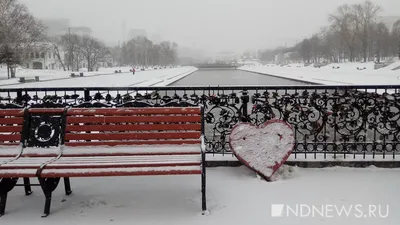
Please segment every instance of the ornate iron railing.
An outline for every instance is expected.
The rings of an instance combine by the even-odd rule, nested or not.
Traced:
[[[27,107],[42,108],[77,107],[164,107],[205,105],[205,113],[207,150],[211,154],[219,153],[223,154],[230,153],[229,144],[229,134],[233,126],[241,121],[256,124],[260,124],[273,118],[285,120],[293,126],[296,140],[295,154],[323,154],[364,155],[380,155],[394,157],[400,152],[400,85],[394,86],[236,86],[204,87],[159,87],[59,88],[0,89],[0,108],[22,108]]]

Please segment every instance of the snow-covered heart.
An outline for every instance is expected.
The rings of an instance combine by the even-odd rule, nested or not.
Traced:
[[[230,147],[237,158],[245,165],[270,182],[272,176],[287,159],[290,155],[294,147],[295,142],[292,127],[287,123],[280,120],[271,120],[259,126],[246,123],[240,123],[234,127],[230,135]]]

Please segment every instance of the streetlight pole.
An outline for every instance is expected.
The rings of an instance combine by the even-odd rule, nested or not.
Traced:
[[[69,26],[68,30],[69,30],[68,36],[69,48],[69,55],[68,53],[69,57],[68,69],[69,71],[71,67],[71,70],[73,70],[72,67],[72,51],[71,36],[71,29]]]

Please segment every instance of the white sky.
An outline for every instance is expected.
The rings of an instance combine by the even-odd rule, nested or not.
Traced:
[[[36,17],[44,19],[53,18],[68,18],[73,26],[87,26],[93,29],[95,35],[109,43],[116,43],[123,39],[122,24],[125,19],[127,33],[130,28],[145,29],[150,34],[159,34],[163,40],[175,41],[181,46],[193,47],[209,51],[242,51],[248,49],[275,47],[286,43],[292,44],[313,33],[319,31],[320,27],[327,24],[327,14],[334,12],[336,7],[344,3],[361,3],[363,0],[20,0],[20,2],[25,3]],[[400,16],[400,0],[373,0],[373,2],[381,5],[384,10],[382,15],[393,16]]]

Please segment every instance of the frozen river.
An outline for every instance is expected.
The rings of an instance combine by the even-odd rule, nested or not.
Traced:
[[[171,86],[184,86],[197,85],[195,86],[210,85],[303,85],[307,83],[293,81],[293,80],[284,79],[271,76],[263,75],[258,74],[241,70],[225,70],[199,70],[192,74],[182,79],[177,82],[170,85]]]

